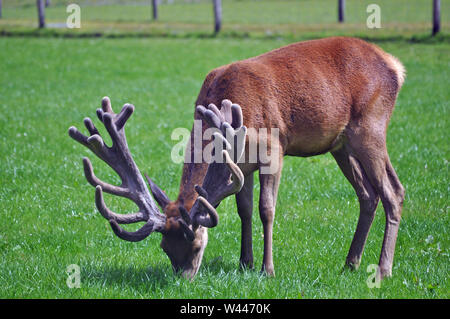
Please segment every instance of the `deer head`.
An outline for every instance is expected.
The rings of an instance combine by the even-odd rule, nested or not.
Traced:
[[[210,165],[208,169],[203,186],[195,186],[198,196],[189,211],[182,203],[170,201],[166,194],[146,175],[152,194],[165,214],[161,213],[150,193],[138,168],[129,151],[125,135],[124,126],[134,110],[134,106],[126,103],[119,114],[113,112],[109,98],[105,97],[102,101],[102,108],[97,110],[97,116],[104,125],[112,140],[112,147],[107,146],[90,118],[85,118],[84,123],[90,134],[88,138],[74,127],[70,127],[69,135],[78,142],[87,147],[114,170],[119,176],[122,182],[120,186],[111,185],[102,181],[95,176],[91,162],[87,157],[83,158],[84,170],[87,181],[96,188],[95,201],[97,208],[103,217],[108,220],[114,233],[121,239],[134,242],[143,240],[155,231],[162,234],[161,246],[169,258],[175,271],[180,272],[186,277],[193,278],[197,272],[200,266],[204,250],[207,244],[207,228],[215,227],[218,223],[218,215],[213,205],[218,204],[225,193],[229,194],[239,191],[243,183],[243,176],[236,164],[232,163],[228,151],[223,151],[224,158],[233,175],[233,182],[224,188],[213,180],[221,171],[220,180],[230,179],[230,172],[223,170],[223,163],[218,166]],[[220,127],[224,133],[231,131],[235,128],[242,128],[242,114],[239,106],[235,105],[231,106],[231,102],[225,100],[220,111],[213,105],[208,106],[208,110],[202,106],[196,107],[200,114],[209,124],[216,128]],[[105,204],[103,197],[103,192],[127,198],[133,201],[139,209],[137,213],[125,215],[112,212]],[[128,232],[118,225],[127,223],[146,222],[141,228],[134,232]],[[214,135],[214,141],[219,141],[229,147],[225,138],[218,133]],[[227,124],[226,119],[234,125]],[[222,193],[217,189],[223,189]]]

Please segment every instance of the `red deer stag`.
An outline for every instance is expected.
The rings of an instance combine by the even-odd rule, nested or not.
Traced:
[[[404,198],[404,190],[390,162],[386,147],[386,132],[398,93],[404,81],[405,69],[397,59],[376,46],[355,38],[336,37],[292,44],[255,57],[220,67],[210,72],[204,82],[197,100],[195,118],[202,119],[210,126],[235,133],[241,130],[241,115],[246,127],[256,129],[278,129],[278,140],[258,140],[258,147],[265,143],[269,153],[278,154],[269,163],[258,154],[256,161],[249,162],[249,143],[246,144],[242,161],[236,148],[232,159],[224,152],[225,164],[185,163],[178,199],[172,202],[149,178],[151,191],[165,214],[159,214],[129,153],[122,127],[132,111],[132,107],[127,104],[119,115],[113,114],[108,99],[103,100],[103,109],[97,113],[113,139],[113,148],[106,147],[89,118],[84,121],[92,137],[86,137],[73,128],[68,131],[72,137],[88,147],[115,170],[123,180],[121,188],[106,184],[94,177],[89,160],[84,159],[86,177],[91,184],[97,187],[96,201],[99,211],[109,220],[116,235],[127,240],[141,240],[154,231],[162,232],[162,248],[168,255],[175,270],[183,270],[184,276],[193,277],[198,270],[207,240],[207,228],[217,225],[218,217],[215,209],[223,198],[236,192],[237,206],[242,225],[240,262],[242,266],[253,268],[252,233],[253,173],[259,169],[260,187],[259,209],[264,231],[264,249],[262,270],[270,275],[274,273],[272,253],[272,230],[278,189],[284,155],[306,157],[330,152],[357,194],[360,205],[360,216],[345,264],[353,268],[358,267],[379,200],[381,199],[386,215],[386,226],[379,264],[379,278],[391,275],[395,246]],[[107,192],[133,199],[140,209],[139,213],[125,216],[113,213],[106,208],[102,199],[102,189]],[[148,221],[141,229],[134,233],[123,231],[116,223],[130,223],[138,221]],[[193,132],[188,152],[194,153]],[[269,173],[263,169],[273,164],[276,170]],[[242,105],[242,111],[237,104],[232,105],[229,100]]]

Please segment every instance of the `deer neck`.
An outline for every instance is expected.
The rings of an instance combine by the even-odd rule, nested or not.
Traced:
[[[194,152],[194,148],[196,144],[194,142],[194,130],[192,130],[191,133],[190,141],[187,146],[186,149],[185,163],[183,165],[182,177],[181,177],[179,193],[178,197],[177,202],[181,204],[188,210],[192,207],[198,195],[195,189],[195,185],[202,185],[204,177],[208,168],[208,164],[202,161],[199,163],[195,163]],[[206,144],[204,141],[202,144],[202,151]]]
[[[182,204],[188,210],[192,207],[198,195],[195,189],[195,185],[202,185],[203,179],[206,174],[206,172],[208,165],[205,163],[185,163],[183,167],[183,171],[181,179],[179,193],[177,201]]]

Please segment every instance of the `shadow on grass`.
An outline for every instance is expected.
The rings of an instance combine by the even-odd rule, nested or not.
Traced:
[[[97,286],[124,286],[141,290],[145,285],[146,289],[153,287],[158,287],[162,288],[167,286],[176,277],[171,268],[170,268],[162,264],[154,267],[140,268],[129,266],[120,266],[110,265],[97,267],[94,265],[83,266],[83,270],[82,277],[86,278],[90,285]]]
[[[180,280],[190,281],[188,279],[184,279],[179,273],[175,273],[170,265],[161,263],[150,267],[135,267],[132,265],[123,266],[109,265],[87,265],[82,267],[83,271],[82,275],[89,284],[95,286],[124,286],[138,290],[151,290],[157,287],[161,289],[176,283]],[[208,260],[204,260],[196,277],[210,276],[214,277],[221,274],[232,273],[237,270],[237,266],[232,263],[227,261],[223,261],[221,256]]]

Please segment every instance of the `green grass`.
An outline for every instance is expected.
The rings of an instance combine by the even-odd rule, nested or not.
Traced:
[[[178,127],[191,128],[195,100],[205,75],[214,67],[255,55],[286,44],[283,40],[191,39],[44,39],[0,38],[0,167],[0,298],[339,298],[449,298],[449,157],[449,43],[411,44],[403,41],[379,43],[384,49],[400,58],[408,71],[407,80],[400,94],[388,133],[388,146],[392,162],[407,192],[394,263],[393,278],[383,281],[381,289],[369,289],[366,284],[368,264],[377,263],[384,229],[384,213],[380,204],[359,271],[340,273],[358,218],[358,199],[329,154],[306,159],[286,158],[279,196],[274,229],[274,258],[276,278],[267,278],[254,271],[238,272],[240,241],[240,222],[233,199],[227,199],[220,207],[220,225],[209,232],[210,238],[201,269],[194,282],[189,282],[172,274],[169,260],[159,247],[160,235],[154,234],[143,242],[127,243],[115,237],[108,224],[95,209],[94,190],[83,177],[81,156],[92,158],[97,175],[112,183],[118,181],[113,171],[68,137],[67,130],[71,124],[81,128],[84,116],[94,117],[102,96],[109,95],[116,110],[127,101],[135,104],[137,110],[127,125],[128,142],[138,166],[156,180],[172,198],[176,198],[182,166],[170,162],[171,132]],[[262,257],[262,228],[259,220],[255,195],[254,232],[254,251],[256,268],[260,269]],[[69,289],[66,284],[66,266],[77,263],[81,268],[81,289]],[[132,203],[107,196],[107,204],[120,213],[134,209]]]

